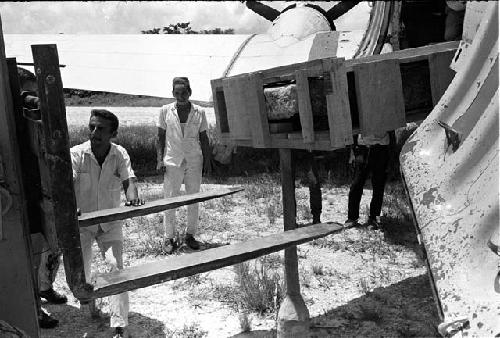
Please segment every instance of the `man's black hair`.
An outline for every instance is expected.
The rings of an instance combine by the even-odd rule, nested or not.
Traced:
[[[104,109],[92,109],[91,112],[91,117],[94,116],[100,117],[107,120],[111,122],[112,133],[113,132],[117,130],[118,130],[119,124],[119,120],[116,115],[109,111]]]
[[[20,84],[21,88],[23,87],[25,83],[30,82],[35,82],[36,84],[36,78],[34,74],[28,70],[20,67],[17,67],[17,70]]]

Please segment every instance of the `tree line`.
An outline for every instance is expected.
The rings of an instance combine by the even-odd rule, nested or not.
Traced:
[[[147,30],[141,30],[141,34],[234,34],[234,29],[230,28],[229,29],[217,28],[206,30],[201,30],[197,31],[192,29],[190,26],[190,22],[171,24],[162,28],[155,28]]]

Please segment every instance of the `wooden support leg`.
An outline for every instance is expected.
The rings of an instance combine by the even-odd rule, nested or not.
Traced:
[[[284,300],[280,307],[278,315],[278,337],[282,338],[295,337],[307,337],[309,330],[309,313],[304,301],[300,293],[298,266],[297,249],[295,245],[285,249],[285,265],[286,295]],[[280,149],[280,164],[282,187],[283,205],[284,231],[296,229],[295,175],[294,166],[291,149]]]

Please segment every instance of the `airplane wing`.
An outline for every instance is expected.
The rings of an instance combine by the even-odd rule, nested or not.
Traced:
[[[248,35],[171,34],[109,35],[68,35],[64,34],[40,35],[4,34],[6,57],[16,57],[17,62],[32,63],[31,44],[57,44],[60,64],[66,65],[61,70],[64,88],[69,88],[163,97],[171,97],[171,81],[174,76],[188,76],[193,90],[192,100],[209,101],[211,93],[210,79],[221,77],[230,61],[240,45],[247,39]]]
[[[282,14],[265,34],[253,35],[162,34],[112,35],[84,35],[52,34],[46,35],[4,34],[6,57],[16,57],[18,63],[32,63],[31,44],[57,44],[60,64],[66,65],[61,70],[64,87],[84,90],[113,92],[126,94],[171,97],[171,78],[178,76],[187,76],[190,80],[193,91],[192,100],[211,102],[211,92],[210,80],[227,76],[301,62],[317,58],[336,56],[350,58],[358,51],[366,30],[347,32],[331,32],[326,19],[316,11],[308,7],[300,7]]]
[[[455,77],[434,109],[404,145],[400,158],[401,168],[406,184],[423,245],[426,249],[430,275],[434,284],[444,321],[439,327],[440,334],[447,336],[499,337],[500,331],[500,279],[498,250],[499,236],[499,161],[498,156],[499,120],[498,15],[499,7],[498,2],[467,2],[464,26],[463,39],[454,59]]]

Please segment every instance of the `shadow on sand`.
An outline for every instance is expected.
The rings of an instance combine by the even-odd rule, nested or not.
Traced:
[[[107,338],[112,337],[113,331],[110,327],[109,315],[105,314],[98,318],[91,318],[89,313],[84,311],[80,310],[78,306],[68,304],[64,305],[43,305],[55,318],[59,319],[59,325],[53,329],[45,329],[41,330],[41,338],[59,338],[74,337],[97,338]],[[147,317],[135,312],[129,312],[129,324],[128,329],[131,337],[152,338],[158,338],[167,337],[164,324],[157,320]]]
[[[419,276],[408,278],[398,283],[385,287],[377,288],[361,297],[352,300],[346,304],[338,307],[311,319],[310,337],[436,337],[440,337],[436,329],[440,321],[430,287],[427,274],[423,274]],[[251,332],[242,333],[233,336],[230,338],[268,338],[276,336],[276,332],[272,330],[260,330]]]

